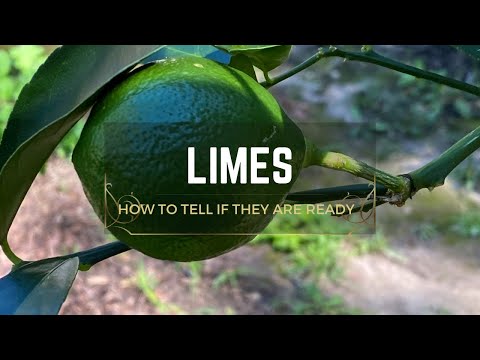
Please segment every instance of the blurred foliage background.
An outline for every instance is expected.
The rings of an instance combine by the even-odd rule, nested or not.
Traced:
[[[471,254],[480,237],[479,191],[480,187],[480,157],[477,152],[453,172],[446,189],[441,188],[433,193],[420,194],[402,209],[386,206],[379,208],[376,235],[348,236],[349,228],[344,220],[325,216],[278,215],[264,233],[248,246],[253,249],[268,249],[268,263],[280,277],[293,284],[295,295],[287,301],[273,297],[265,300],[270,313],[317,314],[334,314],[372,312],[395,312],[395,308],[386,310],[373,301],[355,301],[355,296],[336,287],[355,282],[348,270],[352,258],[364,258],[378,262],[377,257],[367,258],[371,254],[377,254],[393,262],[402,262],[413,269],[414,265],[408,263],[409,256],[415,261],[418,248],[427,246],[434,260],[437,245],[444,247],[458,246]],[[362,154],[369,151],[369,161],[388,171],[405,173],[432,159],[465,134],[480,124],[480,99],[462,92],[372,65],[335,59],[327,59],[272,88],[273,92],[290,115],[300,123],[316,123],[321,134],[322,124],[340,124],[344,130],[336,145],[349,154]],[[0,47],[0,136],[21,89],[29,80],[55,46],[20,45]],[[412,65],[474,84],[480,84],[480,68],[472,59],[449,46],[383,46],[374,47],[377,52]],[[187,276],[190,290],[197,287],[213,292],[225,287],[233,293],[243,280],[256,276],[247,266],[233,266],[227,261],[214,276],[208,275],[203,263],[177,264],[174,270]],[[158,297],[161,285],[142,262],[132,272],[134,285],[148,304],[161,313],[183,313],[182,304],[167,304]],[[338,185],[354,182],[348,175],[322,170],[308,170],[299,182],[303,188]],[[65,160],[69,159],[85,121],[80,121],[56,149],[54,157]],[[295,46],[288,62],[274,71],[279,74],[312,55],[320,45]],[[225,311],[206,307],[196,313],[236,313],[233,299]],[[438,313],[459,311],[437,307],[430,312]],[[319,233],[339,233],[343,235],[300,235]],[[395,287],[398,279],[383,287]],[[433,262],[429,271],[438,271]],[[360,46],[345,46],[358,51]]]

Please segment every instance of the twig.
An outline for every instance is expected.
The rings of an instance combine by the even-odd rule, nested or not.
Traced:
[[[368,46],[365,51],[359,52],[346,51],[335,47],[331,47],[327,50],[321,49],[315,54],[307,60],[286,72],[276,77],[272,78],[267,82],[263,82],[262,85],[268,88],[286,79],[311,66],[322,59],[332,57],[340,57],[348,60],[364,62],[373,64],[424,79],[428,80],[478,96],[480,96],[480,87],[428,71],[405,64],[378,54]]]

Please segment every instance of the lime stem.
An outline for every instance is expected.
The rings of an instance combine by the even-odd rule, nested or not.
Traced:
[[[395,192],[402,192],[408,189],[408,179],[400,176],[395,176],[377,169],[361,161],[355,159],[347,155],[337,152],[327,151],[318,149],[318,147],[310,141],[306,139],[306,153],[303,165],[304,168],[314,165],[323,167],[339,171],[347,172],[355,176],[363,178],[371,181],[375,180]]]
[[[396,194],[400,195],[399,203],[403,203],[410,195],[410,182],[405,176],[395,176],[375,168],[363,162],[341,153],[321,150],[314,144],[306,138],[306,153],[303,165],[304,168],[314,165],[323,167],[339,171],[347,172],[355,176],[379,183],[385,186]]]

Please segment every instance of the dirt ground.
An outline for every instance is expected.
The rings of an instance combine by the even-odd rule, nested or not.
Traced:
[[[235,251],[203,263],[201,280],[197,281],[194,269],[185,265],[151,259],[133,251],[128,252],[100,263],[87,272],[79,273],[67,300],[60,314],[268,314],[289,312],[277,304],[286,303],[299,296],[295,284],[279,275],[279,271],[272,261],[272,252],[268,246],[245,246]],[[347,305],[365,313],[382,314],[480,314],[480,246],[473,244],[446,247],[441,244],[400,241],[394,243],[386,254],[370,254],[345,258],[343,265],[345,275],[338,281],[323,280],[319,285],[326,293],[343,297]],[[29,192],[9,233],[9,240],[13,249],[24,259],[36,259],[63,254],[102,244],[107,241],[100,222],[94,215],[83,193],[79,180],[70,162],[58,159],[51,159],[45,175],[38,176]],[[235,286],[213,286],[218,275],[240,267],[250,269],[247,275],[242,275]],[[3,253],[0,257],[0,275],[6,274],[11,267]]]
[[[373,254],[350,258],[346,267],[345,277],[340,284],[329,287],[325,285],[330,291],[340,295],[345,299],[346,303],[361,309],[366,313],[383,314],[480,314],[480,261],[472,255],[454,251],[449,251],[441,246],[425,247],[415,246],[398,250],[399,258]]]

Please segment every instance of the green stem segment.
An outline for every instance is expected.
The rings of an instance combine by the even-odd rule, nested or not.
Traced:
[[[287,194],[286,200],[296,203],[304,204],[315,203],[319,203],[338,200],[342,200],[349,196],[352,197],[356,197],[365,198],[371,194],[373,189],[373,184],[357,184],[342,186],[318,189],[304,191],[291,193]],[[376,196],[387,196],[388,189],[382,185],[376,184]]]
[[[7,241],[3,241],[1,244],[2,249],[6,257],[15,265],[17,265],[23,262],[23,260],[16,255],[11,249]]]
[[[376,182],[383,185],[395,193],[400,195],[403,201],[410,196],[410,184],[408,179],[402,176],[395,176],[377,169],[361,161],[356,160],[346,155],[337,152],[323,151],[317,148],[315,144],[306,139],[306,152],[303,165],[304,168],[314,165],[320,166],[335,170],[347,172],[355,176]]]
[[[268,77],[267,81],[261,83],[262,86],[268,88],[300,72],[313,65],[320,60],[326,57],[322,48],[318,52],[300,64],[294,67],[288,71],[273,78]],[[267,79],[268,74],[265,78]]]
[[[332,46],[329,50],[320,49],[317,53],[302,63],[288,71],[261,84],[268,88],[292,76],[314,64],[323,58],[336,57],[340,57],[348,60],[364,62],[373,64],[424,79],[428,80],[457,89],[480,97],[480,87],[479,87],[457,80],[405,64],[383,56],[378,54],[369,47],[366,51],[358,52],[345,51]]]
[[[414,171],[409,174],[413,180],[414,192],[424,188],[428,188],[431,190],[436,187],[443,185],[446,177],[466,158],[476,150],[480,148],[480,127],[479,127],[468,134],[456,143],[437,158],[419,169]]]

